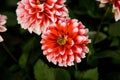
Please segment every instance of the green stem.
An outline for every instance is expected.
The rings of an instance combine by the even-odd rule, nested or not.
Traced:
[[[14,56],[9,50],[3,41],[2,44],[5,50],[15,62],[16,64],[17,62],[17,60]]]
[[[73,63],[75,64],[75,70],[77,71],[78,70],[77,63]]]
[[[27,73],[26,71],[25,73],[26,70],[20,67],[19,63],[18,63],[16,58],[14,56],[10,51],[7,46],[6,46],[4,42],[2,42],[2,44],[5,50],[15,62],[23,72],[23,74],[25,74],[27,78],[27,79],[32,80],[28,74]]]
[[[98,37],[100,30],[102,27],[103,22],[109,11],[110,7],[108,7],[106,11],[101,20],[100,25],[99,23],[98,29],[93,39],[93,43],[95,43]]]

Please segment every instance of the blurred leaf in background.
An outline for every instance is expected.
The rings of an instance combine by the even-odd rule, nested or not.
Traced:
[[[104,8],[99,8],[99,4],[100,3],[95,0],[66,0],[66,7],[68,8],[70,17],[75,18],[82,22],[89,30],[89,37],[92,41],[88,46],[90,50],[88,54],[86,54],[86,58],[82,59],[81,63],[76,64],[76,66],[64,67],[60,67],[49,62],[46,59],[41,48],[40,39],[41,41],[41,35],[39,36],[35,34],[31,34],[26,30],[22,29],[20,25],[17,22],[17,18],[16,14],[17,2],[20,0],[0,0],[0,14],[2,14],[7,15],[8,19],[6,24],[7,30],[5,33],[0,33],[3,37],[5,46],[1,42],[0,45],[0,80],[120,80],[120,21],[116,22],[115,22],[114,18],[114,14],[112,12],[112,8],[111,4],[106,5]],[[15,58],[16,58],[17,62],[16,63],[7,51],[6,52],[5,45]],[[104,20],[102,20],[103,17],[108,7],[110,8],[107,14],[104,18]],[[95,34],[97,37],[95,41],[94,43],[93,40],[95,38]],[[102,23],[101,25],[101,21],[103,21]]]

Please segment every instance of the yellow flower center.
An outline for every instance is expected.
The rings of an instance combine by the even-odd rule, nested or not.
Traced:
[[[115,15],[119,14],[118,13],[117,9],[115,9],[114,12]]]
[[[67,38],[65,37],[59,37],[57,41],[58,44],[61,45],[65,45],[67,41]]]
[[[41,4],[45,2],[47,0],[37,0],[37,4]]]

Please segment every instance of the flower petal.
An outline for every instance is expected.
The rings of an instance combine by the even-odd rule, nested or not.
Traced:
[[[8,29],[6,28],[4,28],[6,27],[0,25],[0,32],[4,32]]]
[[[0,34],[0,42],[4,41],[3,40],[2,36]]]

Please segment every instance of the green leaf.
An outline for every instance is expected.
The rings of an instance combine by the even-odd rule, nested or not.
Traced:
[[[112,39],[112,42],[110,46],[112,46],[110,47],[117,46],[115,47],[119,46],[119,38],[116,37]]]
[[[117,50],[109,50],[103,51],[99,53],[96,53],[90,56],[89,61],[90,66],[91,65],[95,65],[96,64],[97,65],[99,60],[102,59],[106,59],[104,58],[109,59],[111,60],[109,61],[113,64],[120,65],[120,50],[119,49]]]
[[[55,80],[61,80],[61,78],[64,80],[71,80],[69,72],[63,69],[57,68],[58,69],[54,69],[55,73]]]
[[[54,71],[47,66],[42,60],[38,60],[34,66],[34,75],[36,80],[55,80]]]
[[[95,43],[98,43],[106,39],[107,37],[107,35],[101,32],[100,31],[96,37]],[[96,31],[91,31],[88,33],[90,37],[90,39],[93,39],[97,33]]]
[[[95,69],[86,70],[88,71],[84,72],[83,79],[86,80],[98,80],[98,73],[97,68],[93,68]]]
[[[104,51],[95,55],[97,59],[98,58],[119,58],[120,56],[120,52],[119,52],[115,50],[114,51],[112,50],[108,50]]]
[[[84,74],[84,72],[76,71],[75,70],[74,77],[75,75],[75,80],[83,80],[83,78],[82,78]]]
[[[90,69],[86,71],[75,71],[75,80],[98,80],[98,73],[97,68],[93,68],[95,69]]]
[[[109,35],[116,37],[116,36],[120,36],[120,21],[117,22],[112,24],[110,24],[109,31]]]
[[[26,67],[27,62],[28,58],[28,56],[29,54],[24,53],[20,56],[19,63],[22,68]]]
[[[49,68],[42,60],[38,60],[35,65],[34,68],[34,75],[36,80],[61,80],[61,78],[64,80],[71,80],[69,72],[63,69],[57,68]]]
[[[22,68],[24,68],[26,66],[28,59],[28,58],[30,54],[29,54],[33,47],[35,40],[35,38],[31,38],[24,46],[22,51],[22,55],[20,56],[19,63]]]

